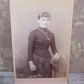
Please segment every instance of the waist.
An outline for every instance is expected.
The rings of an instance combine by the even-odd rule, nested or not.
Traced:
[[[45,46],[35,46],[34,49],[35,51],[35,49],[40,50],[38,49],[43,50],[41,49],[45,50],[48,50],[49,47]]]
[[[51,56],[49,55],[45,56],[47,55],[42,55],[34,54],[33,57],[43,58],[48,59],[49,58],[50,60]]]
[[[46,58],[51,57],[51,55],[48,49],[49,48],[34,48],[33,53],[34,54],[37,56]]]

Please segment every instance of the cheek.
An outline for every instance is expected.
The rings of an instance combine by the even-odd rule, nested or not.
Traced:
[[[43,21],[41,21],[40,24],[45,24],[45,22]]]
[[[51,22],[48,21],[47,23],[49,24]]]
[[[48,26],[50,22],[48,20],[47,22]]]

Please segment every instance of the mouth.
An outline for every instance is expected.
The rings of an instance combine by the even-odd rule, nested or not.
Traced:
[[[45,24],[46,27],[48,24]]]

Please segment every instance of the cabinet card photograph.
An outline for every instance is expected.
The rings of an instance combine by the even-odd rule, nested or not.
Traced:
[[[48,82],[48,80],[56,80],[60,83],[58,84],[63,84],[67,83],[68,79],[69,61],[70,52],[71,34],[72,23],[73,7],[73,0],[21,0],[12,0],[10,1],[11,19],[11,27],[12,39],[13,57],[14,72],[15,80],[15,84],[27,84],[30,79],[31,82],[31,79],[38,80],[44,80]],[[62,81],[64,82],[66,83],[62,83]]]

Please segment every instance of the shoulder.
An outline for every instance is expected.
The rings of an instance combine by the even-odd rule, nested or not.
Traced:
[[[35,38],[36,37],[38,33],[38,29],[34,29],[36,30],[32,30],[29,34],[28,37],[33,38]]]
[[[37,33],[38,29],[34,29],[36,30],[32,30],[29,34],[30,35],[35,35]]]

